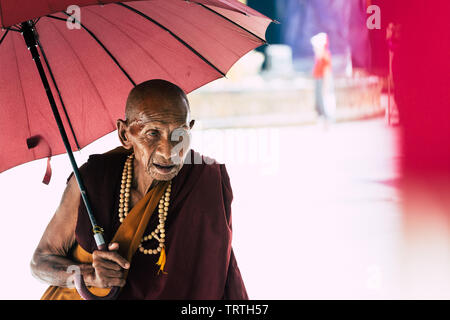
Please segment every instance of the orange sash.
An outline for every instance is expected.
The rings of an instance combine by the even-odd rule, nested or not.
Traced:
[[[119,242],[119,254],[127,259],[131,263],[132,258],[137,249],[152,214],[155,210],[169,182],[160,183],[149,191],[132,209],[122,223],[116,233],[111,242]],[[76,289],[53,286],[50,286],[41,298],[41,300],[82,300]],[[82,263],[92,263],[92,255],[86,251],[79,245],[77,244],[73,254],[73,260]],[[90,291],[97,296],[104,296],[108,294],[110,290],[109,288],[103,288],[89,287]],[[125,277],[129,271],[126,269]]]

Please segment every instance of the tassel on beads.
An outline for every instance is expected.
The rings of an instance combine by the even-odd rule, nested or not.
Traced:
[[[164,271],[164,267],[166,262],[166,256],[165,249],[164,246],[161,250],[159,259],[156,264],[160,266],[160,268],[158,272],[158,275],[161,271],[165,274],[167,274],[168,273]]]

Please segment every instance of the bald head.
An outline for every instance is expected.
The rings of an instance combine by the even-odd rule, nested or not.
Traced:
[[[117,124],[119,139],[125,148],[134,152],[135,158],[134,162],[139,176],[138,180],[147,179],[162,180],[166,181],[172,179],[179,171],[187,154],[190,139],[189,132],[195,121],[190,119],[190,113],[188,101],[185,93],[176,85],[164,80],[151,80],[140,84],[131,90],[126,105],[125,120],[118,119]]]
[[[176,85],[168,81],[159,79],[154,79],[142,83],[133,88],[129,94],[126,104],[125,116],[128,123],[135,121],[144,110],[149,109],[156,111],[172,113],[180,113],[181,116],[186,116],[190,112],[188,100],[186,95],[182,89]]]

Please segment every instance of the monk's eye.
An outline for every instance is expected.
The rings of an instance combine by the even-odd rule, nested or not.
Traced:
[[[146,135],[149,136],[153,138],[153,137],[157,137],[159,135],[159,131],[157,130],[150,130],[146,132]]]

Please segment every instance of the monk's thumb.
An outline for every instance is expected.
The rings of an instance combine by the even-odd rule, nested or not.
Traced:
[[[110,243],[108,247],[109,250],[117,250],[119,248],[119,244],[117,243]]]

